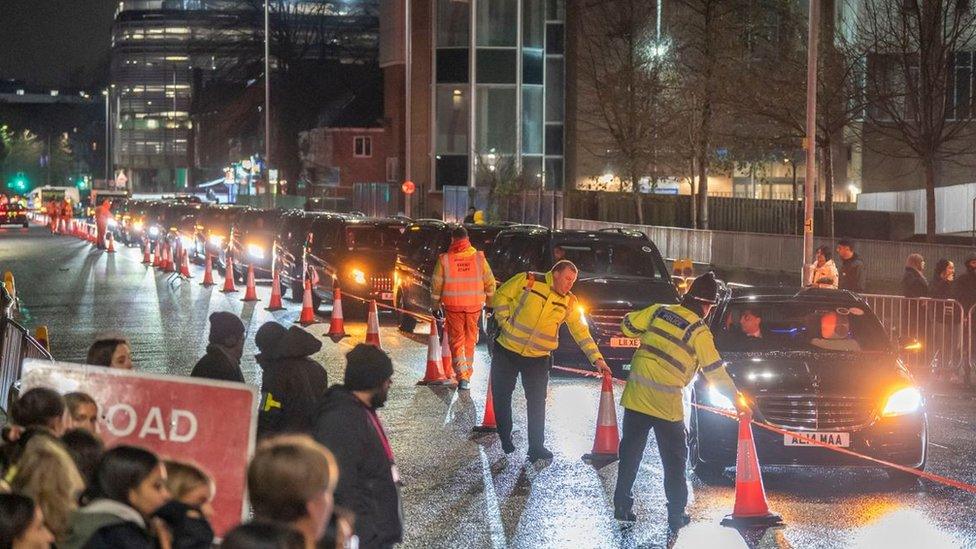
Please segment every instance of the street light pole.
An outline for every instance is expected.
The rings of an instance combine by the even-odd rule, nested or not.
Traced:
[[[410,0],[404,0],[404,42],[405,64],[405,82],[404,91],[405,95],[404,126],[405,141],[404,148],[404,181],[412,181],[412,168],[411,155],[412,151],[411,140],[411,122],[412,110],[411,106],[412,94],[412,45],[411,34],[412,30]],[[406,194],[404,198],[404,213],[407,217],[411,217],[411,194]]]
[[[820,0],[809,0],[807,89],[806,114],[807,135],[805,139],[806,143],[806,169],[804,184],[804,220],[803,243],[803,266],[801,270],[801,286],[806,285],[809,279],[808,271],[812,269],[814,241],[814,186],[817,175],[816,164],[816,127],[818,40],[820,15]]]
[[[265,94],[265,103],[264,107],[265,113],[265,161],[264,159],[267,180],[266,193],[269,207],[273,207],[273,200],[271,190],[270,172],[271,168],[271,132],[270,127],[271,123],[270,86],[270,35],[269,10],[270,0],[265,0],[264,7],[264,31],[265,37],[264,52]]]
[[[105,163],[105,184],[106,188],[110,187],[109,181],[110,179],[110,147],[109,147],[111,123],[110,110],[110,96],[109,89],[107,89],[102,92],[105,97],[105,139],[104,145]]]

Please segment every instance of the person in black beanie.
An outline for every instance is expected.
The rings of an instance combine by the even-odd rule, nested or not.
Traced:
[[[244,379],[240,367],[245,338],[245,328],[243,322],[234,314],[227,312],[214,312],[209,317],[211,326],[206,354],[197,363],[191,372],[191,376],[219,380],[244,383]]]
[[[387,399],[392,380],[393,368],[391,360],[385,352],[371,345],[359,344],[346,355],[347,362],[343,384],[331,387],[325,395],[316,420],[313,434],[315,439],[332,451],[339,463],[340,474],[335,494],[335,504],[350,509],[356,515],[355,532],[363,549],[391,547],[402,540],[403,531],[399,489],[400,479],[390,444],[376,410],[382,407]]]

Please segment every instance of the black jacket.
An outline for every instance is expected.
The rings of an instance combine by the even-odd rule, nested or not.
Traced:
[[[198,377],[210,379],[244,383],[243,375],[238,364],[233,363],[230,358],[219,348],[212,344],[208,345],[206,354],[202,357],[194,367],[191,373],[191,377]]]
[[[328,388],[328,378],[325,369],[309,356],[321,350],[322,344],[316,337],[294,325],[269,351],[256,356],[257,362],[263,368],[262,385],[262,397],[259,411],[258,434],[259,438],[287,432],[311,433],[321,400]]]
[[[930,297],[937,299],[950,299],[953,295],[952,283],[943,279],[940,277],[935,277],[930,285]]]
[[[70,520],[67,538],[57,545],[63,549],[113,549],[117,548],[138,549],[155,549],[160,546],[158,541],[150,534],[144,521],[135,509],[120,503],[103,499],[97,499],[88,505],[74,512]]]
[[[929,297],[929,285],[927,280],[915,269],[911,267],[905,267],[905,271],[902,280],[902,290],[904,297],[910,298]]]
[[[845,290],[849,290],[856,293],[861,293],[865,291],[866,287],[866,269],[864,263],[858,255],[854,254],[850,259],[841,261],[839,277],[839,289]]]
[[[172,500],[156,512],[156,515],[164,521],[172,535],[173,540],[172,549],[209,549],[213,546],[214,532],[210,524],[203,516],[200,510],[176,500]]]
[[[341,385],[335,385],[326,392],[315,426],[314,438],[333,452],[338,461],[341,472],[335,494],[335,503],[354,511],[356,518],[354,527],[363,549],[388,547],[402,540],[402,523],[399,488],[394,482],[392,474],[392,464],[387,455],[380,437],[368,416],[368,410],[351,392]]]

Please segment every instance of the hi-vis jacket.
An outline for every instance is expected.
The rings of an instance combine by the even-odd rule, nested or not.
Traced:
[[[440,255],[433,272],[431,289],[432,301],[436,304],[439,300],[446,310],[464,312],[481,312],[487,300],[492,299],[496,283],[492,272],[482,252],[478,251],[470,245],[467,249],[454,253],[444,253]]]
[[[680,305],[653,305],[647,308],[629,313],[623,318],[621,329],[626,336],[640,339],[640,345],[633,358],[629,377],[620,404],[625,408],[670,421],[683,420],[682,389],[690,384],[699,370],[725,395],[735,395],[735,387],[715,346],[713,336],[703,319],[690,310]]]
[[[493,299],[494,314],[500,330],[497,341],[504,348],[526,357],[540,357],[547,356],[558,347],[558,335],[561,324],[566,323],[572,336],[592,364],[603,358],[578,307],[576,297],[571,293],[559,295],[552,288],[552,273],[537,273],[528,272],[515,275],[499,287]]]

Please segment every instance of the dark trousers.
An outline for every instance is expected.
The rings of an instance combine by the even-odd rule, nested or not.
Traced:
[[[664,472],[664,486],[669,514],[681,514],[687,505],[688,494],[685,473],[688,454],[686,429],[683,421],[672,422],[631,410],[626,409],[623,418],[622,437],[619,448],[619,458],[618,473],[614,497],[615,505],[629,511],[633,503],[632,490],[647,442],[649,432],[652,428],[655,434]]]
[[[545,406],[549,376],[549,357],[529,358],[512,352],[495,343],[491,363],[491,385],[498,436],[504,442],[511,443],[512,425],[512,396],[518,377],[521,373],[521,381],[525,393],[527,409],[527,425],[529,448],[530,453],[544,448]]]

